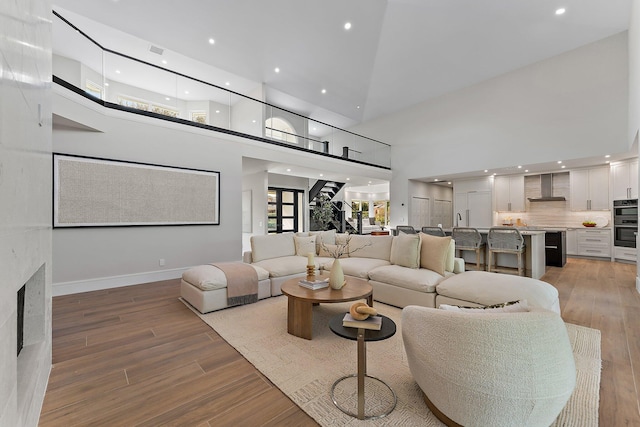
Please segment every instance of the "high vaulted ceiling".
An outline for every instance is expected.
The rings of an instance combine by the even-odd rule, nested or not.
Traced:
[[[504,73],[626,30],[628,24],[632,0],[269,0],[54,0],[56,5],[148,41],[154,45],[177,52],[249,80],[265,84],[268,101],[320,120],[344,127],[397,111],[414,104]],[[114,46],[105,41],[106,47],[116,50],[126,50],[126,46]],[[556,15],[557,8],[565,8],[567,13]],[[351,22],[351,29],[345,31],[344,24]]]

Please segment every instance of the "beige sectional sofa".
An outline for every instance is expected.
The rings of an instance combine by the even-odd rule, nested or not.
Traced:
[[[464,271],[464,260],[454,257],[455,243],[450,239],[421,234],[417,235],[382,236],[337,234],[333,231],[323,232],[274,234],[251,237],[252,250],[244,254],[243,261],[261,267],[269,272],[272,296],[281,294],[280,288],[283,282],[291,278],[305,276],[308,257],[311,251],[314,255],[316,267],[329,271],[334,260],[329,253],[338,245],[348,245],[348,256],[340,259],[344,274],[369,280],[374,290],[373,295],[377,301],[400,307],[412,304],[435,307],[437,286],[444,280]]]

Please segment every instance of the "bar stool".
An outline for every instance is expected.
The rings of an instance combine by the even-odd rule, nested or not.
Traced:
[[[396,226],[396,230],[400,233],[401,232],[407,234],[417,234],[413,226],[403,225],[399,225],[401,226]]]
[[[524,276],[524,270],[523,255],[526,249],[523,237],[518,229],[511,227],[493,227],[489,229],[488,240],[489,254],[488,267],[488,271],[493,271],[510,272],[511,270],[500,269],[494,264],[498,261],[493,259],[493,254],[502,253],[517,254],[518,276]]]
[[[433,226],[424,226],[421,228],[421,232],[425,234],[429,234],[435,236],[444,237],[446,236],[442,228],[441,227]]]
[[[476,228],[464,227],[454,227],[452,231],[452,237],[455,242],[455,247],[456,251],[474,251],[476,254],[476,269],[481,271],[481,258],[480,254],[482,251],[482,255],[483,262],[486,249],[486,244],[482,240],[482,236]],[[484,270],[484,261],[483,266],[482,270]]]

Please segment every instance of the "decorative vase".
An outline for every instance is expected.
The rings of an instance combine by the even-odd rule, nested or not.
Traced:
[[[344,286],[345,282],[343,270],[339,261],[340,260],[336,258],[333,263],[330,271],[329,282],[330,288],[338,290]]]

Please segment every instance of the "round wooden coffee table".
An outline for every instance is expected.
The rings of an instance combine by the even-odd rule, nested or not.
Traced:
[[[366,298],[368,306],[373,306],[373,291],[372,287],[366,280],[345,276],[346,283],[341,290],[335,290],[330,287],[317,290],[310,290],[299,285],[299,280],[305,277],[294,278],[282,283],[281,290],[288,298],[287,327],[288,333],[302,338],[312,340],[312,326],[313,306],[322,303],[334,303],[358,300]],[[327,273],[324,275],[316,276],[319,280],[328,277]]]

